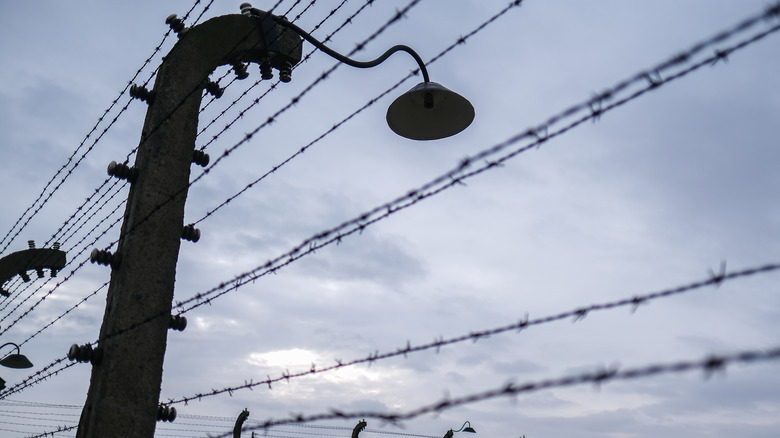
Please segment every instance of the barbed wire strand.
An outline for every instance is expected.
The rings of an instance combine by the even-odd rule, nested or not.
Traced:
[[[88,221],[95,217],[98,212],[112,199],[120,192],[117,190],[102,204],[100,206],[97,211],[90,216],[85,222],[81,222],[82,218],[90,211],[111,191],[111,188],[116,187],[119,181],[109,177],[89,196],[63,224],[43,246],[48,246],[53,241],[57,240],[57,235],[61,232],[67,234],[68,231],[72,230],[74,226],[80,222],[81,224],[70,236],[60,243],[64,243],[83,227]],[[119,117],[129,106],[132,99],[129,99],[126,105],[122,108],[120,112],[109,125],[93,143],[91,147],[87,151],[79,160],[79,162],[85,158],[87,153],[92,150],[92,149],[113,124],[117,121]],[[152,54],[147,60],[142,68],[138,70],[134,76],[122,92],[120,96],[128,89],[130,85],[161,48],[165,40],[170,33],[170,29]],[[97,195],[112,179],[115,183],[104,193],[88,208],[84,209],[85,206],[89,204],[93,197]],[[211,0],[205,7],[195,21],[196,24],[204,14],[211,6],[215,0]],[[184,16],[184,21],[191,14],[200,2],[200,0],[197,0]],[[26,298],[10,312],[12,312],[20,307],[19,306],[28,300],[33,295],[31,295]],[[60,183],[44,202],[49,201],[48,200],[64,181],[64,178]],[[5,305],[0,311],[4,310],[15,298],[6,301]],[[153,78],[157,71],[156,69],[144,84],[148,83]],[[50,279],[43,284],[39,286],[37,290],[33,292],[33,294],[42,288]],[[3,317],[0,321],[5,319],[11,314],[9,313]],[[126,182],[121,185],[120,189],[126,185]],[[74,221],[69,228],[68,225],[71,221]],[[68,177],[73,170],[73,169],[68,173]],[[35,213],[42,207],[42,204]],[[31,218],[27,218],[29,223]],[[81,216],[77,218],[80,212]],[[93,228],[92,233],[96,230]],[[107,219],[105,218],[100,223]],[[26,290],[29,285],[24,289]]]
[[[780,359],[780,346],[759,350],[750,350],[729,354],[708,356],[700,359],[661,363],[626,369],[621,371],[615,367],[577,374],[568,375],[558,378],[535,381],[521,384],[508,383],[500,387],[460,397],[447,397],[439,401],[410,411],[393,413],[370,411],[347,412],[334,408],[325,413],[307,415],[295,414],[287,418],[265,420],[261,425],[246,427],[244,431],[263,430],[282,425],[309,423],[318,421],[342,419],[359,419],[372,418],[396,425],[400,422],[462,406],[497,398],[514,396],[556,388],[562,388],[591,383],[599,387],[604,384],[615,381],[624,381],[701,370],[708,376],[716,372],[723,371],[730,365],[738,363],[751,364],[759,362],[774,361]],[[226,438],[231,434],[222,434],[213,438]]]
[[[68,267],[71,263],[85,252],[117,225],[122,220],[123,216],[119,215],[114,221],[95,238],[74,255],[71,254],[70,261],[67,262],[64,267]],[[85,234],[79,242],[74,245],[74,250],[99,228],[106,220],[110,219],[112,215],[116,214],[124,204],[122,200],[110,213],[94,226],[89,232]],[[47,283],[54,279],[50,277],[26,298],[0,319],[0,322],[4,321],[32,296],[43,288]],[[65,280],[60,282],[49,292],[47,296],[54,292],[54,290],[74,275],[77,270],[81,268],[86,263],[83,263],[71,272],[71,273]]]
[[[668,289],[599,304],[593,304],[552,315],[531,319],[527,316],[518,322],[512,324],[470,333],[448,339],[441,338],[425,344],[413,346],[408,341],[406,346],[387,353],[374,352],[365,357],[346,362],[339,360],[333,365],[321,368],[313,364],[310,369],[296,373],[285,372],[282,376],[258,381],[245,381],[243,384],[181,398],[167,400],[166,405],[180,404],[227,393],[232,396],[233,392],[245,389],[250,389],[260,386],[266,386],[271,390],[272,384],[297,378],[334,371],[345,367],[363,364],[370,365],[377,361],[401,356],[405,358],[410,354],[435,349],[437,354],[442,347],[469,341],[473,342],[496,335],[512,332],[520,332],[531,327],[569,319],[576,322],[595,312],[631,306],[633,314],[640,305],[659,299],[667,298],[701,289],[710,286],[719,287],[723,282],[773,272],[780,270],[780,262],[728,273],[724,271],[711,274],[709,278]]]
[[[208,303],[215,298],[268,274],[273,273],[285,266],[328,245],[341,242],[343,238],[356,233],[361,233],[366,227],[455,186],[463,185],[465,180],[502,165],[506,161],[526,151],[540,147],[549,140],[565,133],[590,120],[596,121],[604,114],[636,99],[647,93],[724,58],[724,53],[730,54],[762,39],[780,30],[779,25],[756,35],[689,67],[662,80],[654,79],[644,88],[628,96],[605,107],[592,108],[590,113],[554,132],[548,133],[546,126],[528,130],[473,156],[463,159],[456,168],[426,184],[394,200],[371,210],[334,228],[318,233],[290,251],[218,285],[177,304],[176,308],[183,309],[182,313]],[[511,147],[522,140],[528,138],[535,139],[529,144],[518,148],[496,159],[485,160],[483,165],[466,172],[476,163]],[[195,301],[200,302],[187,308],[183,307]]]
[[[11,328],[11,327],[17,323],[25,316],[29,315],[32,310],[40,304],[49,296],[53,293],[53,289],[52,291],[50,291],[45,295],[37,302],[26,312],[14,321],[10,326],[6,328],[4,332]],[[50,326],[54,323],[59,320],[63,317],[71,312],[77,307],[82,304],[88,299],[95,295],[98,291],[95,291],[80,301],[76,306],[72,307],[69,309],[63,314],[59,316],[45,326],[44,329]],[[30,298],[39,290],[43,288],[45,286],[45,282],[44,284],[39,286],[38,289],[33,292],[13,309],[12,308],[11,312],[1,319],[0,318],[0,322],[5,319],[9,316]],[[317,28],[323,24],[327,18],[328,18],[334,15],[335,13],[341,6],[342,5],[346,3],[346,0],[344,0],[341,4],[340,6],[333,10],[331,12],[326,19],[321,21],[317,26]],[[109,199],[109,200],[113,198],[118,192],[117,190]],[[43,329],[41,329],[35,334],[40,334],[40,333]],[[102,208],[105,204],[106,206],[107,201],[100,207]],[[59,229],[58,232],[62,230],[64,226]],[[84,264],[83,262],[79,267],[79,268],[83,266]],[[107,194],[109,192],[106,192],[101,198]],[[112,226],[112,227],[116,225],[116,221]],[[57,288],[58,286],[63,283],[61,283],[57,284]],[[207,8],[212,4],[210,2]],[[53,236],[50,240],[54,240]],[[281,3],[281,1],[277,4],[277,5]],[[81,206],[77,211],[81,209]],[[72,275],[68,277],[69,279]],[[46,283],[48,283],[48,279]],[[353,17],[351,18],[354,18],[354,14]],[[190,12],[192,11],[191,9]],[[97,194],[97,189],[96,192]],[[99,208],[98,211],[100,210]],[[75,212],[74,215],[75,217]],[[106,219],[105,217],[104,220]]]
[[[25,389],[41,382],[53,376],[57,375],[66,369],[67,369],[79,363],[77,362],[69,362],[59,368],[53,369],[62,363],[69,360],[65,357],[56,360],[35,373],[29,376],[25,379],[17,384],[4,390],[0,391],[0,399],[3,399],[10,395],[20,392]]]
[[[47,189],[56,178],[67,166],[74,158],[78,151],[95,131],[104,118],[116,104],[132,83],[160,50],[171,31],[169,30],[163,37],[162,41],[159,43],[153,52],[136,72],[126,86],[99,119],[93,128],[82,141],[80,145],[63,166],[44,187],[43,191],[17,222],[21,221],[26,213],[42,198]],[[122,113],[128,108],[132,98],[126,104],[97,138],[84,154],[78,160],[73,169],[70,170],[66,176],[55,188],[43,202],[44,205],[57,190],[78,165],[94,147],[107,132],[113,124],[117,122]],[[91,200],[103,187],[113,179],[108,177],[76,210],[63,224],[59,229],[43,246],[47,246],[56,239],[57,234],[65,228],[71,220],[75,219],[76,217]],[[29,217],[23,226],[0,252],[4,251],[33,217]],[[185,20],[201,1],[197,0],[184,16]],[[195,21],[196,23],[210,7],[214,0],[211,0]],[[82,213],[82,217],[105,196],[105,192],[94,204]],[[156,69],[144,84],[146,84],[153,78],[157,71]],[[32,215],[33,216],[42,208],[42,204]],[[1,244],[9,236],[7,235],[0,243]],[[9,232],[13,231],[15,224]],[[76,219],[77,224],[80,218]],[[118,183],[115,181],[114,186]]]
[[[32,312],[36,307],[42,303],[51,295],[63,284],[69,280],[85,265],[90,261],[89,256],[78,265],[63,279],[56,284],[52,289],[48,291],[34,304],[23,313],[18,316],[9,326],[0,330],[0,335],[5,333],[17,323]],[[122,216],[120,216],[107,228],[93,240],[91,244],[86,246],[77,256],[80,256],[89,247],[95,243],[122,220]]]
[[[52,437],[59,433],[66,432],[74,430],[78,428],[78,424],[74,425],[68,426],[61,426],[54,430],[35,435],[29,435],[24,438],[43,438],[47,437],[52,436]]]
[[[104,202],[90,217],[80,223],[79,227],[75,229],[71,235],[64,238],[60,243],[60,247],[64,248],[66,243],[72,238],[104,208],[122,189],[122,185],[109,197]],[[32,287],[33,283],[27,281],[21,290],[12,286],[8,288],[9,296],[0,310],[1,313],[20,297],[28,288]],[[125,204],[126,200],[122,200],[117,206],[87,232],[82,238],[74,247],[74,249],[93,233]],[[53,280],[53,277],[49,277],[20,302],[11,310],[0,319],[1,322],[6,319],[15,311],[36,293],[44,288],[49,282]],[[36,258],[45,257],[45,254],[38,254],[32,260],[31,265],[34,265]],[[48,247],[50,242],[56,238],[52,237],[43,247]],[[84,248],[79,254],[83,252],[86,248]],[[64,266],[68,267],[69,262]],[[106,191],[105,195],[110,193]],[[98,205],[94,203],[93,207]]]
[[[129,102],[123,107],[109,124],[86,151],[74,164],[59,183],[52,190],[52,191],[43,202],[7,242],[6,241],[16,227],[44,196],[47,190],[58,176],[67,168],[84,145],[100,125],[108,114],[116,105],[132,84],[162,48],[165,42],[170,35],[171,31],[170,29],[164,34],[162,39],[142,64],[118,95],[100,117],[64,164],[60,167],[46,184],[38,196],[17,220],[5,236],[0,241],[0,245],[6,243],[4,247],[0,249],[0,253],[4,252],[10,244],[21,232],[29,223],[32,217],[38,213],[42,207],[62,185],[67,178],[71,175],[74,170],[92,150],[97,143],[116,122],[129,106]],[[189,15],[200,2],[200,0],[196,0],[192,7],[187,13],[184,18],[186,19]],[[214,1],[212,0],[204,11],[208,9]]]

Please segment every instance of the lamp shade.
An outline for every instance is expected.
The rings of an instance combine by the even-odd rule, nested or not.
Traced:
[[[445,138],[460,132],[470,125],[474,118],[475,113],[472,105],[467,99],[435,82],[422,82],[396,99],[388,109],[386,118],[389,126],[395,133],[404,137],[415,140],[431,140]]]
[[[33,365],[25,355],[19,354],[12,354],[5,357],[0,361],[0,365],[10,368],[22,369],[23,368],[31,368]]]

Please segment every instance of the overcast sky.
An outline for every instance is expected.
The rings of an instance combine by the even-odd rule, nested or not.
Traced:
[[[697,53],[686,62],[634,82],[617,94],[536,132],[543,137],[657,82],[661,86],[483,172],[326,247],[186,313],[189,323],[185,332],[169,332],[161,394],[162,402],[326,366],[461,336],[702,281],[722,272],[735,272],[780,262],[780,180],[777,126],[780,107],[780,31],[668,84],[665,78],[780,23],[776,16]],[[181,242],[174,300],[183,301],[283,255],[311,237],[358,217],[458,168],[460,162],[540,125],[572,106],[595,102],[596,96],[765,11],[768,0],[685,0],[629,1],[527,0],[491,21],[510,1],[421,0],[354,57],[372,59],[394,44],[408,44],[428,62],[466,35],[467,40],[427,66],[432,79],[470,99],[477,116],[467,131],[447,139],[419,143],[396,136],[385,124],[385,110],[395,97],[422,80],[414,76],[197,225],[203,234],[199,243]],[[70,345],[96,341],[100,330],[110,268],[84,263],[93,247],[103,248],[119,237],[119,225],[106,229],[122,215],[128,186],[102,186],[110,160],[122,161],[139,142],[147,105],[124,93],[90,136],[91,129],[151,54],[155,55],[134,81],[145,82],[177,40],[172,34],[157,52],[169,13],[184,15],[195,1],[65,2],[5,2],[0,8],[0,141],[2,153],[0,235],[4,255],[27,248],[27,240],[62,242],[70,263],[53,282],[33,278],[30,288],[17,278],[4,285],[13,295],[0,301],[1,341],[21,343],[50,322],[57,321],[21,347],[36,367],[29,370],[0,369],[9,388],[66,354]],[[231,432],[233,419],[246,407],[253,421],[341,411],[406,414],[449,397],[454,399],[514,384],[554,379],[616,367],[620,370],[779,347],[780,299],[777,271],[739,278],[635,306],[623,306],[491,336],[332,371],[174,405],[181,416],[174,424],[159,424],[156,436],[198,437]],[[622,437],[776,437],[780,431],[780,375],[776,361],[732,365],[711,375],[695,371],[604,383],[567,386],[470,403],[391,426],[369,416],[367,437],[384,431],[437,437],[469,420],[480,438]],[[184,221],[196,221],[407,76],[415,66],[411,58],[398,53],[376,69],[360,70],[343,65],[190,188]],[[199,116],[201,128],[215,121],[195,142],[215,159],[291,101],[336,62],[320,52],[294,70],[291,83],[279,85],[210,145],[209,141],[275,82],[260,82],[258,66],[251,66],[249,79],[235,82]],[[41,383],[0,399],[0,436],[22,437],[76,424],[88,390],[90,365],[80,363]],[[332,48],[348,54],[410,2],[375,0],[330,39]],[[315,434],[346,437],[361,418],[314,423],[332,428],[277,431],[276,436]],[[323,39],[365,5],[365,0],[347,0],[314,34]],[[304,29],[312,30],[342,2],[319,0],[295,21]],[[57,232],[98,187],[103,199],[71,228]],[[534,141],[524,136],[493,156],[474,161],[465,171],[473,171]],[[200,18],[239,13],[239,3],[218,0]],[[295,19],[311,2],[284,0],[275,12]],[[27,223],[28,209],[43,191],[48,202]],[[51,197],[47,195],[94,142],[92,149]],[[202,0],[186,20],[189,26],[209,2]],[[72,162],[43,190],[87,136]],[[97,142],[98,137],[129,101],[129,106]],[[96,294],[63,317],[66,311],[98,289]],[[273,2],[254,2],[255,8],[268,9]],[[229,73],[223,66],[211,78]],[[17,319],[44,296],[34,310]]]

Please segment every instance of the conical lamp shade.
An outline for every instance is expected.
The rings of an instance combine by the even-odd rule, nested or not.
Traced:
[[[397,98],[388,109],[386,118],[389,126],[395,133],[404,137],[415,140],[430,140],[439,139],[451,136],[460,132],[470,125],[474,118],[475,113],[472,105],[467,99],[437,83],[431,82],[423,82]]]
[[[27,359],[27,357],[21,354],[11,354],[0,360],[0,364],[6,367],[18,369],[26,368],[30,368],[34,365]]]

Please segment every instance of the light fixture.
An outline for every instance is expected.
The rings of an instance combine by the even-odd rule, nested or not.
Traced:
[[[397,135],[416,140],[431,140],[445,138],[459,133],[470,125],[475,115],[474,108],[467,99],[435,82],[431,82],[426,68],[420,56],[412,49],[404,45],[393,46],[375,60],[363,62],[353,60],[332,50],[299,27],[286,19],[252,7],[249,3],[242,3],[241,8],[243,13],[256,16],[262,19],[270,18],[277,24],[293,31],[322,51],[339,61],[358,68],[369,68],[379,65],[395,52],[402,51],[409,53],[416,61],[423,76],[423,81],[396,99],[388,108],[386,119],[389,126]]]
[[[454,433],[457,432],[461,432],[476,433],[475,429],[471,427],[470,422],[466,421],[461,427],[460,429],[454,431],[453,429],[448,430],[444,436],[444,438],[452,438]]]
[[[467,99],[435,82],[422,82],[396,99],[388,109],[386,119],[390,128],[399,135],[416,140],[428,140],[445,138],[457,134],[470,125],[474,118],[474,108]]]
[[[0,365],[10,368],[21,369],[27,368],[31,368],[33,365],[26,356],[20,354],[19,346],[13,343],[7,343],[0,346],[0,350],[4,347],[11,345],[16,348],[16,353],[8,355],[0,359]]]

